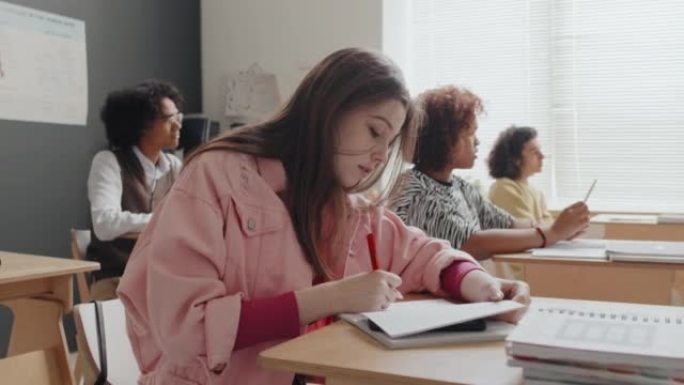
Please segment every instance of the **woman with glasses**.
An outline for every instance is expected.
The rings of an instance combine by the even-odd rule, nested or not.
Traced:
[[[109,94],[101,111],[101,118],[105,126],[109,149],[98,152],[93,159],[88,180],[88,197],[90,202],[92,225],[92,240],[87,251],[87,259],[101,263],[101,269],[93,274],[94,282],[90,288],[93,299],[103,300],[116,297],[115,291],[135,242],[136,234],[140,232],[150,220],[152,212],[169,190],[181,170],[181,161],[176,157],[163,151],[175,149],[178,145],[183,114],[179,112],[183,102],[182,95],[175,87],[167,83],[156,81],[147,81],[134,87],[116,91]]]

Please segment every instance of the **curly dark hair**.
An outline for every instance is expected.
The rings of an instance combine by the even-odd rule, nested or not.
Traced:
[[[494,179],[503,178],[517,179],[520,175],[520,167],[517,161],[522,159],[522,152],[525,144],[537,137],[537,132],[534,128],[526,126],[517,126],[513,125],[500,133],[488,157],[489,174]]]
[[[183,97],[176,87],[168,83],[155,80],[148,80],[133,87],[111,92],[108,96],[101,110],[100,116],[105,127],[110,149],[115,150],[127,149],[137,144],[144,133],[161,113],[161,100],[167,97],[174,102],[179,110],[182,109]]]
[[[442,170],[447,164],[452,150],[460,133],[476,124],[477,115],[483,113],[483,105],[481,99],[469,90],[450,85],[427,91],[417,97],[417,106],[423,111],[424,115],[420,129],[415,153],[413,158],[413,162],[418,170],[425,172]]]

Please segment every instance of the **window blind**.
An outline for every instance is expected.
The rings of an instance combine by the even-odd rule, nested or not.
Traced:
[[[475,169],[458,173],[479,181],[486,190],[491,181],[487,174],[486,157],[498,132],[512,124],[533,126],[538,130],[543,149],[547,156],[543,172],[531,181],[544,192],[551,206],[558,208],[583,198],[594,179],[599,179],[589,202],[593,211],[684,212],[684,1],[672,1],[511,0],[485,1],[411,0],[396,6],[408,7],[406,28],[401,31],[407,54],[403,65],[411,90],[415,93],[444,84],[454,84],[468,88],[480,96],[485,103],[486,115],[481,117],[478,132],[481,142]]]

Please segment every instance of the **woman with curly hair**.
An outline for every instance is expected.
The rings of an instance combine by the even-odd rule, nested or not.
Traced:
[[[181,93],[173,86],[165,82],[150,80],[132,87],[109,93],[101,111],[101,119],[105,126],[108,148],[97,153],[93,158],[87,184],[92,223],[92,240],[87,251],[87,259],[101,263],[101,269],[93,274],[94,282],[90,288],[93,299],[103,300],[114,298],[116,289],[136,240],[124,234],[141,232],[152,217],[152,212],[167,193],[181,171],[181,162],[177,157],[163,151],[175,149],[178,145],[183,115],[180,111],[183,101]]]
[[[582,202],[578,202],[565,209],[553,224],[536,226],[529,220],[516,219],[484,198],[475,187],[453,173],[454,169],[469,169],[473,167],[479,142],[476,135],[477,117],[484,109],[478,96],[467,90],[452,85],[427,91],[419,96],[417,103],[426,115],[420,127],[416,151],[413,158],[414,168],[406,172],[400,186],[394,193],[390,205],[405,223],[422,229],[430,236],[447,240],[455,247],[467,252],[479,259],[488,259],[492,254],[518,252],[537,247],[543,247],[578,236],[588,226],[589,214],[587,206]]]
[[[500,133],[488,157],[489,175],[496,180],[489,189],[489,198],[494,204],[503,209],[518,219],[528,219],[537,224],[553,219],[547,208],[542,193],[528,183],[528,178],[542,170],[544,155],[541,150],[536,131],[533,127],[517,126],[512,126]]]

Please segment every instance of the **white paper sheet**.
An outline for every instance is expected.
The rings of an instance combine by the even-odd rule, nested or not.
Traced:
[[[406,301],[393,303],[384,311],[361,313],[377,325],[391,337],[395,338],[410,335],[445,326],[474,320],[522,308],[521,304],[513,301],[489,302],[461,304],[456,304],[443,299],[434,300]]]
[[[85,25],[83,21],[0,1],[0,119],[78,125],[86,125],[88,102]]]

